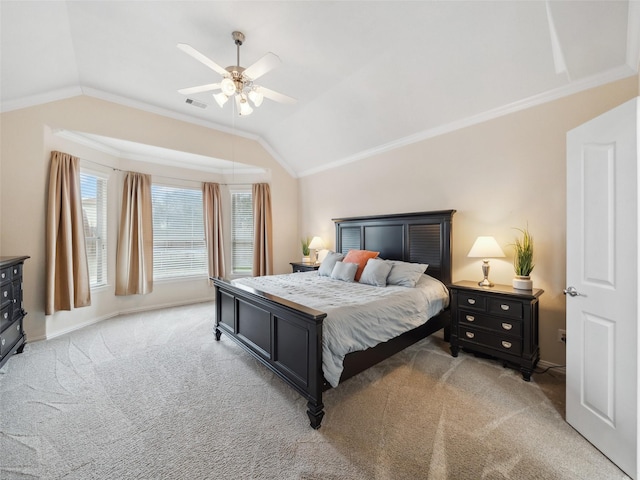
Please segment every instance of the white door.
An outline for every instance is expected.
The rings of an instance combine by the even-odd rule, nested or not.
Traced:
[[[638,99],[634,99],[569,132],[567,136],[567,279],[566,311],[567,317],[566,420],[579,432],[632,478],[639,480],[637,459],[638,453],[638,245]]]

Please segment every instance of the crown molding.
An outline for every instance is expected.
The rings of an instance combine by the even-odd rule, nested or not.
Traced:
[[[47,92],[29,96],[18,99],[3,101],[0,105],[0,113],[4,113],[52,102],[66,99],[82,95],[83,93],[81,87],[77,86],[70,86],[64,88],[53,90]]]
[[[297,173],[300,178],[336,168],[409,145],[484,122],[546,103],[635,75],[637,71],[625,65],[608,71],[602,74],[576,81],[562,87],[493,109],[488,111],[420,132],[375,147],[327,164]]]

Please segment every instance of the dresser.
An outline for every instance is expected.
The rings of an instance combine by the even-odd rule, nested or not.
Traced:
[[[539,359],[538,319],[539,305],[538,299],[543,293],[543,289],[518,290],[506,285],[496,285],[492,287],[479,287],[477,282],[462,281],[450,285],[451,301],[452,327],[450,345],[452,356],[457,357],[461,348],[502,360],[504,366],[514,366],[520,370],[524,380],[528,382]]]
[[[305,272],[318,270],[320,266],[320,264],[289,262],[292,267],[292,271],[293,273],[300,272]]]
[[[19,353],[23,351],[26,340],[23,328],[23,320],[26,314],[23,308],[23,265],[28,256],[14,257],[0,256],[0,366],[1,368],[14,353]]]

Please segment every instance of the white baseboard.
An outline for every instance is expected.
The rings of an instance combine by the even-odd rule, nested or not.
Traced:
[[[175,302],[158,305],[138,307],[122,310],[104,315],[63,330],[57,331],[51,334],[34,338],[29,338],[29,343],[37,341],[53,339],[108,319],[123,315],[143,312],[195,304],[202,303],[212,302],[211,296],[206,298],[180,302]]]
[[[553,371],[566,375],[566,366],[563,366],[549,362],[541,360],[537,363],[537,368],[543,370],[547,368],[554,367]]]

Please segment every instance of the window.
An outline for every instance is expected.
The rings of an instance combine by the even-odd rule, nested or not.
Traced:
[[[80,179],[82,203],[83,222],[90,280],[91,288],[106,285],[107,281],[107,178],[101,175],[87,172],[80,172]]]
[[[235,191],[231,192],[232,200],[232,213],[231,217],[232,227],[231,235],[232,251],[232,274],[251,274],[253,267],[253,216],[252,193],[249,191]]]
[[[152,184],[153,233],[153,260],[154,280],[160,279],[202,275],[207,276],[207,255],[204,237],[203,204],[202,193],[200,189]]]

